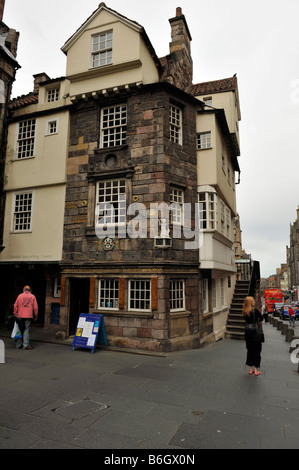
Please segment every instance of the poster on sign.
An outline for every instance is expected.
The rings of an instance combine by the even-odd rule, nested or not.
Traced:
[[[103,315],[89,314],[81,313],[79,317],[75,334],[72,346],[72,350],[79,348],[90,349],[93,354],[97,343],[98,344],[103,344],[107,348],[107,339],[106,335]]]

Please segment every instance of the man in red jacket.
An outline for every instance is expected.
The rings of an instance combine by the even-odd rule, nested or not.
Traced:
[[[35,349],[29,345],[29,334],[31,322],[32,320],[36,321],[38,314],[38,307],[37,302],[35,296],[31,292],[31,288],[28,286],[24,286],[23,293],[18,296],[16,301],[14,305],[14,314],[18,317],[22,319],[23,326],[22,331],[22,338],[16,340],[16,348],[19,349]]]
[[[295,313],[292,307],[290,305],[289,307],[289,322],[290,326],[296,327],[295,326]]]

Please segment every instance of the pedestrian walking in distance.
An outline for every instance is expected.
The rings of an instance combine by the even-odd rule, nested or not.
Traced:
[[[295,327],[295,313],[292,307],[290,305],[289,308],[289,323],[290,327]]]
[[[14,304],[14,314],[21,319],[21,328],[22,338],[16,340],[16,349],[34,349],[34,347],[30,345],[30,327],[32,320],[35,321],[37,320],[38,312],[38,307],[37,303],[36,298],[31,292],[31,288],[28,286],[24,286],[23,293],[18,296]]]
[[[262,316],[258,309],[255,306],[255,301],[253,297],[246,297],[243,306],[243,314],[245,321],[245,337],[247,353],[246,365],[250,366],[248,374],[257,376],[261,374],[259,370],[261,361],[261,357],[262,343],[255,341],[254,337],[257,324],[261,327],[262,323]]]

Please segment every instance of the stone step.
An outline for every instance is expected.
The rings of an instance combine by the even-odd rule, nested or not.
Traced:
[[[226,326],[226,330],[225,337],[231,339],[244,340],[245,334],[245,324],[242,312],[243,308],[244,301],[248,293],[249,285],[249,281],[237,281],[234,292],[228,315]]]

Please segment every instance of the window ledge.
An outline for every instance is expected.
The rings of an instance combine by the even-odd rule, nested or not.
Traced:
[[[191,315],[191,311],[183,310],[181,311],[172,311],[169,313],[169,317],[173,319],[175,318],[179,318],[188,317]]]
[[[151,318],[153,317],[153,313],[151,312],[135,311],[119,310],[99,309],[98,309],[93,312],[95,314],[102,314],[106,316],[111,316],[128,317]]]
[[[17,158],[15,158],[11,159],[11,162],[18,162],[26,160],[30,160],[35,158],[35,156],[30,156],[32,157]]]

